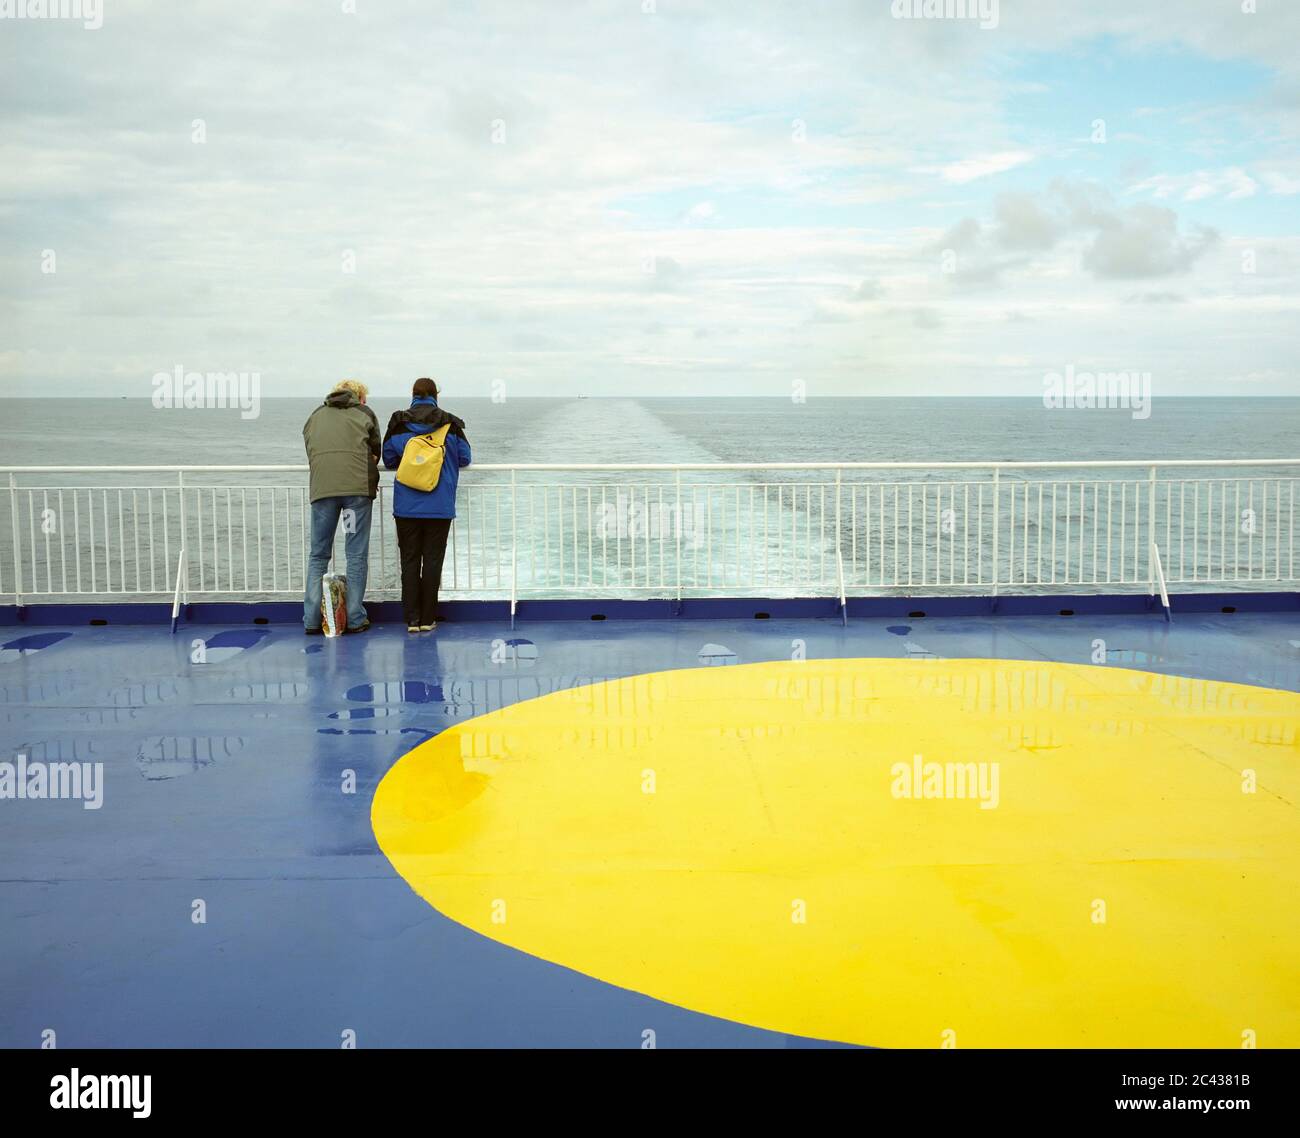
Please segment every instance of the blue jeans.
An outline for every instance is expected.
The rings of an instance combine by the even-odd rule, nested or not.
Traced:
[[[372,501],[365,496],[340,496],[319,499],[311,504],[311,543],[308,561],[304,607],[304,625],[310,628],[318,628],[322,626],[323,575],[330,562],[337,527],[341,517],[345,524],[348,628],[356,628],[368,622],[363,600],[367,581]]]

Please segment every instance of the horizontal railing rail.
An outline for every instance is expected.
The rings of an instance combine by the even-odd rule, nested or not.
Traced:
[[[1155,592],[1159,584],[1174,590],[1295,588],[1295,495],[1300,459],[1164,460],[1050,461],[477,464],[463,472],[442,583],[447,597],[503,598],[576,596],[824,596],[830,598],[903,593]],[[170,600],[177,585],[182,599],[271,599],[302,595],[310,523],[305,464],[193,466],[0,466],[0,596],[19,604],[97,599]],[[385,471],[373,513],[368,598],[396,598],[400,585],[389,476]],[[334,563],[343,565],[341,534]]]
[[[776,470],[1005,469],[1060,469],[1077,468],[1100,469],[1128,468],[1249,467],[1300,467],[1300,459],[1183,460],[1113,460],[1015,461],[1005,460],[924,462],[920,461],[723,463],[475,463],[471,469],[476,472],[495,471],[636,471],[725,470],[748,471]],[[208,465],[0,466],[0,475],[12,473],[59,473],[192,472],[274,472],[307,473],[310,466],[303,464]]]

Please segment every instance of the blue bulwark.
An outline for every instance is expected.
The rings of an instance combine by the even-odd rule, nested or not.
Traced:
[[[565,620],[588,621],[615,620],[839,618],[841,612],[838,597],[808,598],[572,599],[521,600],[517,604],[517,620]],[[923,617],[1164,614],[1159,598],[1142,594],[1060,595],[1033,596],[851,597],[847,603],[848,617],[893,617],[919,619]],[[105,603],[0,605],[0,625],[67,625],[71,624],[168,625],[171,619],[171,603]],[[1178,594],[1170,597],[1173,613],[1300,612],[1300,592],[1211,593]],[[181,622],[291,625],[301,622],[301,601],[259,603],[199,602],[182,606]],[[508,622],[510,604],[504,600],[460,600],[441,603],[441,618],[449,622]],[[403,619],[399,602],[367,603],[372,621],[398,623]]]

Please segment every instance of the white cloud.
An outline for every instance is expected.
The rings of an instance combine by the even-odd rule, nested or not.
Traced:
[[[1159,174],[1148,177],[1130,187],[1125,193],[1131,194],[1146,193],[1158,199],[1176,198],[1190,202],[1222,196],[1226,200],[1237,200],[1255,196],[1260,184],[1244,169],[1235,166],[1212,171],[1200,170],[1185,174]]]
[[[1263,171],[1260,175],[1261,179],[1272,194],[1291,195],[1300,193],[1300,176],[1293,177],[1278,171]]]
[[[1032,160],[1033,154],[1021,151],[1009,151],[978,156],[957,161],[944,166],[939,171],[944,180],[957,184],[962,184],[1015,168]]]

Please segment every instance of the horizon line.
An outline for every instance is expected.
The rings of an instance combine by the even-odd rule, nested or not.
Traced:
[[[790,395],[718,394],[647,395],[643,394],[597,395],[584,393],[553,395],[513,395],[507,399],[495,400],[489,395],[474,395],[459,393],[454,398],[471,398],[503,403],[525,399],[553,400],[599,399],[604,400],[649,399],[693,400],[702,399],[764,399],[791,402]],[[1041,402],[1041,394],[998,393],[994,394],[944,394],[916,393],[907,395],[862,394],[834,394],[810,395],[798,402],[834,399],[886,399],[902,401],[933,399],[1019,399]],[[150,395],[93,395],[71,392],[36,395],[0,394],[0,400],[35,401],[74,399],[108,401],[133,400],[143,402],[153,402]],[[1162,401],[1177,399],[1300,399],[1300,391],[1293,393],[1272,394],[1256,393],[1221,393],[1164,395],[1157,397]],[[261,402],[280,400],[290,401],[324,398],[316,394],[258,396]],[[367,395],[368,399],[408,399],[412,397],[408,392],[372,392]],[[219,410],[224,409],[200,407],[190,410]]]

